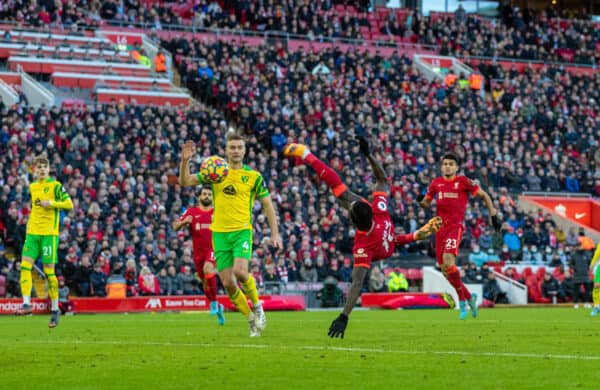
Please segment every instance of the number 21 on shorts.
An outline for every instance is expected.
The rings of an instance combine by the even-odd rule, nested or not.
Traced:
[[[448,250],[457,248],[457,240],[455,239],[449,238],[448,240],[447,238],[445,245],[445,249],[449,249]]]

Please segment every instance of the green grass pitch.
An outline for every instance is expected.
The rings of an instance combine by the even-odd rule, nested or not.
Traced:
[[[459,322],[457,310],[356,311],[351,316],[345,339],[331,339],[326,335],[328,326],[338,312],[267,312],[268,325],[261,338],[249,339],[247,324],[239,313],[226,313],[227,324],[220,328],[206,313],[182,314],[80,315],[62,318],[57,329],[47,329],[48,316],[18,317],[0,316],[0,389],[217,389],[382,389],[393,388],[420,389],[596,389],[600,381],[600,318],[589,318],[589,310],[560,308],[481,310],[479,318]]]

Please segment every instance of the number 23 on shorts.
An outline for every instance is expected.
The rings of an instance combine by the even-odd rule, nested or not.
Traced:
[[[445,249],[456,249],[457,247],[457,241],[456,239],[448,238],[445,243]]]

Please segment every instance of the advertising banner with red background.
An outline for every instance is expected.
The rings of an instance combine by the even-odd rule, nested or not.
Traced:
[[[574,222],[596,230],[600,232],[600,203],[590,198],[568,198],[550,197],[524,196],[524,198],[531,202],[536,203]]]
[[[159,311],[198,311],[209,310],[209,303],[205,296],[151,296],[147,297],[135,297],[122,299],[100,298],[75,298],[71,299],[74,305],[74,313],[113,313]],[[305,297],[301,295],[266,295],[259,297],[263,303],[264,309],[268,311],[285,310],[301,311],[306,309]],[[0,314],[14,314],[21,305],[21,299],[0,299]],[[49,313],[50,306],[47,299],[33,299],[32,302],[34,314]],[[227,296],[219,296],[218,301],[224,305],[227,310],[235,310]]]
[[[103,30],[102,33],[107,39],[116,44],[121,45],[129,46],[138,45],[142,45],[143,33],[139,32],[119,31],[111,31]]]
[[[452,300],[452,298],[448,296],[444,297],[445,293],[364,293],[361,297],[362,306],[387,309],[412,308],[449,308],[448,300]]]

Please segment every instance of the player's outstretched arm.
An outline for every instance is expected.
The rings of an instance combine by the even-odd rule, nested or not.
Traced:
[[[173,222],[172,226],[174,231],[177,231],[184,227],[188,225],[192,222],[192,216],[190,215],[188,215],[185,219],[177,220]]]
[[[183,146],[178,179],[178,183],[182,186],[186,187],[189,186],[194,186],[202,184],[197,176],[190,173],[189,163],[196,151],[195,145],[193,141],[187,141]]]
[[[480,188],[477,192],[477,196],[481,197],[489,211],[490,216],[491,218],[492,224],[496,232],[499,232],[501,227],[501,222],[497,215],[497,211],[494,206],[490,196],[485,191]]]
[[[424,195],[420,195],[417,197],[417,201],[420,206],[421,207],[425,209],[430,207],[433,199],[428,197]]]
[[[369,143],[365,137],[359,136],[357,139],[359,143],[359,147],[362,154],[365,155],[370,165],[376,180],[376,186],[375,191],[387,191],[387,175],[383,167],[380,162],[375,159],[371,152],[371,149]]]
[[[347,299],[343,311],[332,323],[327,334],[332,338],[337,337],[343,338],[348,321],[348,317],[352,311],[355,304],[361,294],[362,287],[365,278],[368,272],[368,268],[362,267],[354,267],[352,275],[352,283],[347,295]]]

